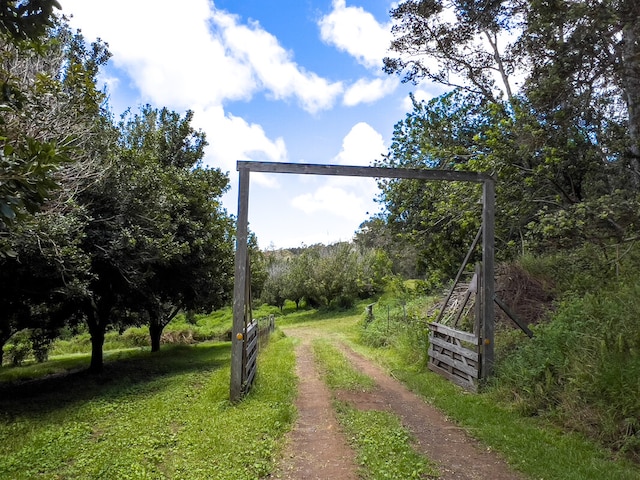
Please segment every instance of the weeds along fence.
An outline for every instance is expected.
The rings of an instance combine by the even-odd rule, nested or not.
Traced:
[[[372,304],[367,306],[365,312],[365,321],[363,335],[363,340],[368,344],[375,347],[380,347],[388,345],[397,337],[403,336],[412,344],[424,347],[428,338],[427,319],[421,315],[417,314],[413,306],[402,303],[394,305],[380,305]]]
[[[273,314],[266,317],[252,321],[246,325],[244,335],[244,344],[242,362],[242,391],[243,395],[249,392],[255,379],[257,370],[257,358],[260,348],[268,342],[270,335],[275,330],[275,318]]]

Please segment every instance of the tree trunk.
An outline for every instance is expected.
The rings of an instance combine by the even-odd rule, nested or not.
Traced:
[[[105,302],[98,304],[92,299],[89,299],[85,310],[88,328],[91,337],[92,351],[89,373],[98,374],[103,372],[103,348],[104,344],[106,327],[108,325],[111,310],[110,305],[106,307]]]
[[[160,346],[161,338],[163,330],[163,326],[159,323],[155,322],[150,322],[149,326],[149,330],[151,343],[151,352],[157,352],[160,350]]]
[[[92,350],[91,360],[89,370],[91,373],[96,374],[102,373],[104,369],[103,360],[103,349],[105,337],[105,330],[99,323],[92,328],[90,327]]]

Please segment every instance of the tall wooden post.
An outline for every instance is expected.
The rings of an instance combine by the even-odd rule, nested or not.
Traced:
[[[248,205],[250,170],[246,168],[239,168],[239,188],[235,262],[234,293],[233,312],[231,372],[230,389],[230,402],[238,402],[242,396],[242,368],[244,321],[246,302],[248,301],[246,288],[248,249]]]
[[[482,336],[483,340],[482,353],[482,377],[487,378],[492,374],[494,361],[494,334],[495,326],[494,303],[495,287],[494,283],[495,227],[495,178],[489,178],[483,181],[483,236],[482,259],[483,263],[482,272]]]

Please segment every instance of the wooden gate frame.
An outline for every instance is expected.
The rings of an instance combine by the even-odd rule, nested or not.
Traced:
[[[302,164],[271,162],[237,161],[239,184],[234,287],[230,400],[235,403],[242,399],[242,364],[244,344],[242,337],[245,321],[245,312],[251,301],[246,292],[248,245],[248,215],[250,172],[276,173],[381,178],[411,179],[431,181],[463,181],[483,184],[482,241],[483,285],[482,298],[482,328],[484,341],[482,347],[482,366],[483,376],[489,376],[492,372],[494,360],[494,298],[495,212],[495,176],[481,173],[443,170],[409,169],[357,166],[328,165],[324,164]]]

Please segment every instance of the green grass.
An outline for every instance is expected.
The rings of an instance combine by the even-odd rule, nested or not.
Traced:
[[[18,387],[2,392],[0,399],[0,479],[47,479],[147,479],[178,478],[201,479],[255,479],[270,473],[279,454],[284,434],[290,429],[295,416],[293,401],[295,393],[294,356],[291,341],[277,334],[261,354],[257,382],[251,394],[236,407],[228,402],[230,345],[226,343],[165,348],[158,355],[140,351],[135,358],[107,363],[104,375],[93,377],[81,372],[64,377],[47,379],[30,388]]]
[[[316,360],[320,367],[326,384],[333,390],[339,389],[343,389],[355,391],[371,391],[375,385],[375,381],[368,376],[355,370],[341,352],[326,339],[318,339],[313,341],[313,349]]]
[[[488,394],[470,394],[421,366],[392,348],[376,349],[360,345],[355,348],[362,353],[376,360],[385,367],[398,379],[438,408],[472,435],[491,448],[499,452],[514,467],[532,478],[548,480],[598,480],[603,479],[630,480],[640,478],[640,468],[635,464],[621,460],[614,461],[610,452],[581,435],[563,431],[538,418],[526,418],[507,408],[499,405]]]
[[[339,421],[345,430],[348,439],[357,452],[357,460],[360,467],[360,473],[363,478],[372,480],[395,479],[417,479],[434,478],[439,476],[438,472],[433,463],[413,450],[411,438],[396,416],[391,413],[373,410],[361,411],[344,402],[334,402]]]
[[[401,423],[398,417],[392,413],[372,410],[362,411],[345,402],[333,401],[339,422],[344,429],[350,443],[356,451],[361,476],[366,479],[376,480],[381,479],[420,479],[438,476],[434,464],[414,450],[411,436]],[[356,370],[340,350],[333,345],[326,337],[312,341],[314,355],[326,384],[331,390],[370,391],[375,387],[375,381],[366,375]],[[325,331],[329,330],[335,334],[336,319],[332,321],[313,325]],[[357,317],[346,315],[340,319],[341,325],[350,329]]]

